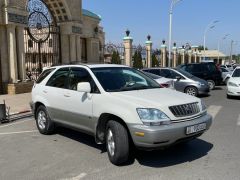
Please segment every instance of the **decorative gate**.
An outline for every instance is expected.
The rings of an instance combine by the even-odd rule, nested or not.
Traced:
[[[44,67],[48,67],[59,64],[61,63],[60,40],[60,30],[45,3],[40,0],[30,0],[28,7],[29,12],[28,23],[28,28],[25,29],[24,39],[25,47],[25,58],[27,77],[32,80],[36,80],[42,71]]]

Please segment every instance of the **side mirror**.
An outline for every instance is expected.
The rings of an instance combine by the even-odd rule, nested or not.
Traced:
[[[78,83],[77,86],[77,90],[78,92],[89,93],[91,92],[91,87],[89,82],[80,82],[82,83]]]
[[[176,76],[177,81],[179,81],[183,78],[181,76]]]

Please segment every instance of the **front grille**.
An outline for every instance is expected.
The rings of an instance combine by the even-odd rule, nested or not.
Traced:
[[[180,117],[191,116],[199,113],[200,111],[199,107],[197,102],[195,103],[186,104],[182,105],[174,106],[169,107],[170,111],[174,114],[175,117]]]

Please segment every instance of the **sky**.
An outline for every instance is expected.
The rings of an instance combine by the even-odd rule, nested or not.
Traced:
[[[204,32],[207,25],[216,20],[219,20],[215,28],[210,30],[207,34],[206,42],[206,46],[211,49],[217,49],[219,40],[223,38],[226,34],[230,34],[226,40],[220,41],[220,50],[229,56],[230,50],[231,40],[235,41],[233,48],[233,53],[240,53],[240,10],[239,12],[240,4],[240,0],[182,0],[174,7],[173,16],[173,41],[177,43],[177,46],[181,46],[187,43],[191,45],[202,45],[203,43]],[[159,48],[163,39],[168,41],[169,23],[169,9],[171,0],[83,0],[83,8],[90,10],[97,14],[101,15],[102,19],[101,25],[103,26],[106,33],[106,43],[110,42],[115,43],[121,43],[127,28],[131,31],[130,35],[134,40],[134,44],[144,44],[146,40],[147,35],[150,34],[155,48]]]

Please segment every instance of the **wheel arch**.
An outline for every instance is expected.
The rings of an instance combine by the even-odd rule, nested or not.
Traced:
[[[102,113],[99,118],[97,124],[96,128],[95,139],[97,143],[104,143],[105,141],[105,130],[108,122],[111,120],[115,121],[119,123],[124,126],[128,133],[128,135],[131,141],[132,141],[131,135],[128,127],[124,120],[120,117],[110,113]]]

